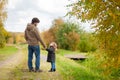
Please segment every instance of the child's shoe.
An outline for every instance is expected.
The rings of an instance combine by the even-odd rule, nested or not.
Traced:
[[[57,69],[53,69],[54,73],[56,70]]]
[[[52,68],[47,72],[55,72],[56,70],[57,69],[52,69]]]

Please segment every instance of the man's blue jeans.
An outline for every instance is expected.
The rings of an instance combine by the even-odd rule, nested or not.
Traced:
[[[28,66],[30,70],[33,69],[32,61],[33,57],[33,53],[34,53],[36,58],[35,65],[35,69],[38,70],[40,65],[40,49],[39,45],[35,46],[32,46],[28,45]]]

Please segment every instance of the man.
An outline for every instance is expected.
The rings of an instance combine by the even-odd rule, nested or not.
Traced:
[[[39,41],[43,46],[45,49],[46,47],[41,38],[39,34],[38,27],[37,29],[37,24],[40,22],[38,18],[33,18],[30,24],[28,24],[26,29],[25,32],[25,40],[27,41],[28,45],[28,67],[30,72],[34,71],[33,64],[32,66],[33,53],[34,53],[36,58],[35,65],[35,72],[41,72],[43,71],[39,69],[40,63],[40,52]]]

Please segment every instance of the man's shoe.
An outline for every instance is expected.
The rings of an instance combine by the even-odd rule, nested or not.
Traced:
[[[34,72],[34,69],[29,69],[29,72]]]
[[[39,70],[35,70],[35,72],[42,72],[44,71],[37,69]]]

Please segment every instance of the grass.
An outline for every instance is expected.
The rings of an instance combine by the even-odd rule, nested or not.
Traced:
[[[18,51],[18,49],[14,46],[7,46],[3,48],[0,48],[0,61],[7,59],[7,58]]]
[[[57,54],[57,63],[59,70],[60,71],[63,76],[64,74],[64,80],[112,80],[110,76],[109,75],[107,76],[102,73],[105,71],[105,68],[99,67],[102,63],[104,60],[104,58],[99,56],[96,56],[96,52],[94,54],[93,52],[91,53],[92,52],[86,53],[86,54],[88,58],[89,59],[87,59],[84,61],[79,61],[81,60],[76,61],[68,59],[62,56],[65,54],[70,54],[70,53],[70,51],[63,50],[59,50],[62,52],[59,52],[63,54],[61,55],[62,54]],[[76,54],[73,52],[71,52],[72,53]],[[97,52],[98,53],[100,54],[100,52]],[[65,52],[67,53],[64,53]]]
[[[59,70],[64,77],[64,80],[107,80],[105,79],[104,78],[104,77],[100,75],[97,71],[94,71],[89,68],[84,66],[79,63],[76,63],[78,62],[62,57],[64,56],[58,55],[57,56],[57,65]]]
[[[58,61],[57,65],[60,65],[58,67],[62,75],[63,73],[64,77],[64,80],[105,80],[103,78],[99,76],[96,72],[94,72],[88,68],[85,67],[75,62],[75,61],[64,58],[62,56],[58,56],[58,58],[57,63]]]
[[[66,54],[87,54],[85,53],[81,53],[78,51],[72,51],[60,49],[59,48],[56,52],[56,53],[61,55],[64,56]]]

